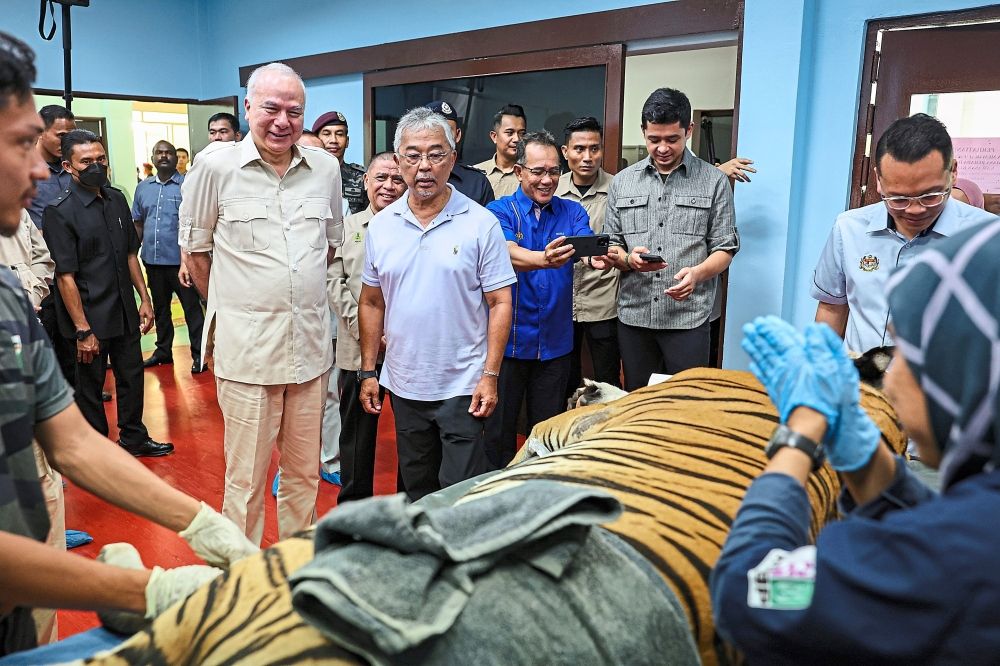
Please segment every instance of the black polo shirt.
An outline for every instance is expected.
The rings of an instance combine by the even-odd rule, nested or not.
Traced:
[[[96,337],[103,340],[123,335],[126,331],[139,330],[139,319],[133,287],[129,274],[128,256],[137,254],[140,244],[126,199],[120,191],[109,186],[102,187],[100,196],[74,182],[43,212],[43,236],[55,263],[55,274],[73,273],[87,319]],[[75,327],[58,291],[54,289],[56,296],[56,309],[60,333],[69,338],[75,337]]]

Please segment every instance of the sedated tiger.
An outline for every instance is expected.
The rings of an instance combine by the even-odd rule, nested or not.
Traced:
[[[537,425],[528,439],[536,444],[524,448],[511,466],[473,487],[466,495],[480,497],[528,479],[541,478],[602,488],[616,496],[625,508],[621,517],[605,526],[647,558],[677,597],[684,610],[704,664],[736,662],[740,657],[720,641],[714,631],[707,580],[745,491],[766,463],[763,450],[778,417],[762,386],[748,373],[700,368],[680,373],[667,382],[635,391],[614,402],[575,409]],[[189,664],[361,663],[360,659],[333,644],[293,612],[287,576],[313,557],[309,533],[284,541],[247,560],[156,619],[149,629],[132,637],[113,652],[87,661],[96,664],[164,663]],[[841,486],[834,471],[827,466],[810,477],[807,490],[813,512],[812,535],[837,514],[835,502]],[[906,442],[891,407],[879,391],[862,385],[862,403],[892,451],[903,452]]]

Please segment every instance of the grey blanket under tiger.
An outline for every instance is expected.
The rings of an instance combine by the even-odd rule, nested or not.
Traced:
[[[376,664],[448,663],[505,664],[697,664],[698,658],[687,621],[676,599],[649,564],[625,543],[596,525],[615,519],[622,511],[616,499],[600,491],[549,481],[530,481],[494,495],[442,508],[407,504],[403,494],[348,504],[331,512],[317,525],[314,560],[290,577],[294,606],[303,618],[339,644]]]

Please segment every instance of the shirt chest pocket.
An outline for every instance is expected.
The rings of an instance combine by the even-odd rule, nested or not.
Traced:
[[[21,336],[4,329],[0,329],[0,398],[7,407],[11,414],[19,414],[28,413],[29,397],[28,386],[25,381],[24,362],[24,351]]]
[[[302,203],[301,209],[306,240],[311,248],[322,249],[328,245],[326,231],[328,222],[332,217],[332,210],[328,202],[307,202]]]
[[[90,261],[105,254],[108,242],[99,237],[91,236],[82,236],[79,240],[79,248],[80,260],[85,262]]]
[[[223,208],[222,219],[228,223],[232,244],[238,251],[262,251],[270,245],[266,234],[267,218],[267,207],[264,202],[250,201],[227,203]]]
[[[695,235],[703,237],[707,235],[712,203],[712,198],[707,196],[693,195],[673,195],[675,218],[673,228],[677,233]]]
[[[648,194],[624,194],[617,199],[616,204],[621,225],[622,232],[626,234],[643,233],[647,232],[649,228],[649,219]]]

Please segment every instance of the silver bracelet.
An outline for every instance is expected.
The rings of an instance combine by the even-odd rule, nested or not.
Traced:
[[[483,370],[483,375],[488,376],[499,378],[500,375],[499,372],[495,372],[487,370]]]

